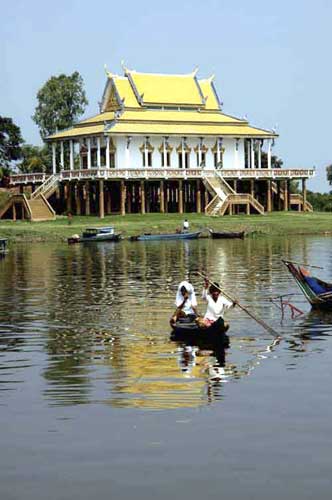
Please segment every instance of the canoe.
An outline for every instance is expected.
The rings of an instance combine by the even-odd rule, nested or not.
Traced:
[[[229,329],[225,328],[223,319],[220,318],[208,328],[200,328],[194,321],[180,320],[175,323],[172,327],[171,339],[173,340],[186,342],[192,345],[209,344],[216,346],[228,347],[229,343],[229,339],[225,332]]]
[[[237,232],[217,232],[209,229],[210,234],[213,239],[228,239],[239,238],[243,239],[245,235],[245,231]]]
[[[146,241],[169,240],[173,240],[192,239],[196,239],[200,236],[200,231],[198,232],[191,232],[169,233],[162,233],[158,234],[144,233],[145,234],[130,237],[131,242],[132,241]]]
[[[92,228],[88,228],[83,232],[81,236],[75,235],[71,237],[67,240],[69,244],[80,243],[103,242],[113,241],[115,242],[121,240],[121,233],[115,233],[113,227],[109,226],[110,227]]]
[[[316,277],[312,276],[306,268],[293,262],[283,260],[283,262],[295,280],[301,291],[313,308],[332,310],[332,283],[328,283]]]

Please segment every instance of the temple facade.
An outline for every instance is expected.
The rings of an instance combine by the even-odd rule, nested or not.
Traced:
[[[197,71],[182,75],[146,74],[124,68],[124,76],[108,73],[98,115],[79,122],[70,129],[61,131],[46,138],[52,144],[53,158],[53,175],[33,174],[11,176],[12,186],[31,186],[31,200],[44,199],[55,213],[97,214],[101,217],[113,213],[180,212],[204,212],[209,215],[264,213],[269,211],[294,209],[304,211],[312,209],[306,198],[306,180],[314,175],[314,169],[280,169],[273,165],[272,149],[277,136],[275,132],[254,127],[246,120],[225,114],[212,77],[199,80]],[[291,194],[290,180],[301,180],[301,193]]]

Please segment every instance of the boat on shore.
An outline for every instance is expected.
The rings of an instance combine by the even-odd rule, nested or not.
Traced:
[[[224,320],[220,318],[214,323],[211,326],[204,328],[199,327],[195,321],[191,319],[184,318],[179,320],[175,323],[171,324],[172,329],[171,336],[171,340],[181,341],[193,345],[208,344],[218,346],[228,347],[229,343],[229,338],[226,334],[229,325],[225,326]]]
[[[5,238],[0,238],[0,257],[4,256],[7,252],[7,244],[8,240]]]
[[[110,241],[115,242],[119,241],[121,238],[121,233],[115,233],[112,225],[107,227],[93,228],[88,228],[84,231],[83,231],[81,236],[77,235],[73,235],[73,236],[67,239],[69,244],[81,243],[102,242],[106,242]]]
[[[129,237],[131,241],[147,241],[168,240],[172,240],[193,239],[197,239],[202,232],[199,231],[195,232],[189,232],[167,233],[158,233],[160,234],[145,233],[141,235],[133,236]]]
[[[232,232],[224,231],[218,232],[211,229],[209,229],[209,232],[212,238],[215,239],[229,239],[238,238],[243,239],[245,235],[245,231],[236,232]]]
[[[301,291],[313,308],[319,309],[332,310],[332,284],[324,281],[316,277],[312,276],[305,266],[289,261],[283,260],[283,262],[295,280]]]

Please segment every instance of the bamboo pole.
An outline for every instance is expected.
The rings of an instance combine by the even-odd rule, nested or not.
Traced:
[[[280,337],[280,335],[271,327],[260,318],[247,309],[246,307],[242,305],[232,297],[229,293],[222,289],[218,286],[219,287],[216,287],[223,295],[234,303],[249,316],[253,319],[259,324],[267,331],[271,334],[276,337]],[[213,282],[206,277],[206,276],[199,272],[197,272],[197,274],[207,281],[215,286]]]

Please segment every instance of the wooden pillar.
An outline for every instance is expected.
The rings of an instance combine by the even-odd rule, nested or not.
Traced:
[[[286,179],[284,182],[284,211],[288,211],[288,182]]]
[[[233,206],[231,202],[230,201],[229,208],[229,215],[233,215]]]
[[[91,210],[90,203],[90,184],[88,180],[85,185],[85,195],[86,193],[85,202],[85,213],[86,215],[90,215]]]
[[[99,216],[102,220],[103,219],[105,215],[104,212],[104,182],[101,178],[99,181]]]
[[[121,215],[123,215],[124,216],[126,212],[126,188],[124,180],[121,180],[120,183],[121,204]]]
[[[247,203],[246,206],[246,214],[249,215],[250,215],[250,203]]]
[[[76,212],[77,215],[81,215],[81,204],[80,189],[80,185],[78,182],[76,185],[75,194]]]
[[[277,192],[278,200],[278,210],[281,211],[282,209],[282,198],[281,200],[282,191],[281,182],[283,182],[279,180],[278,182],[277,180],[277,188],[278,194]]]
[[[181,180],[179,180],[178,188],[179,190],[178,207],[178,211],[181,215],[183,212],[183,181]]]
[[[271,212],[272,210],[272,201],[271,184],[271,180],[267,180],[267,212]]]
[[[52,173],[55,174],[56,174],[56,144],[54,141],[52,144]]]
[[[207,189],[205,187],[204,196],[204,211],[205,211],[207,206],[209,202],[209,197]]]
[[[197,178],[196,185],[196,211],[197,213],[201,213],[201,181],[198,179]]]
[[[144,181],[141,181],[140,184],[140,191],[141,209],[141,214],[145,214],[145,185]]]
[[[161,213],[165,213],[165,205],[164,188],[164,182],[162,179],[160,182],[160,211]]]
[[[111,184],[109,183],[107,187],[106,204],[106,212],[108,215],[111,214],[112,210],[111,191]]]
[[[131,213],[132,211],[132,194],[133,188],[132,184],[129,184],[127,187],[127,213]]]
[[[71,199],[71,186],[70,182],[67,182],[66,187],[66,208],[67,212],[71,212],[72,208]]]
[[[233,188],[236,193],[237,191],[237,180],[234,180],[233,183]]]
[[[13,221],[16,221],[16,206],[14,202],[12,206],[13,217]]]
[[[303,206],[303,212],[305,212],[305,208],[307,195],[306,190],[306,179],[304,178],[302,178],[302,190]]]
[[[253,196],[255,196],[254,181],[255,182],[252,178],[250,181],[250,192],[251,196],[255,197]]]

